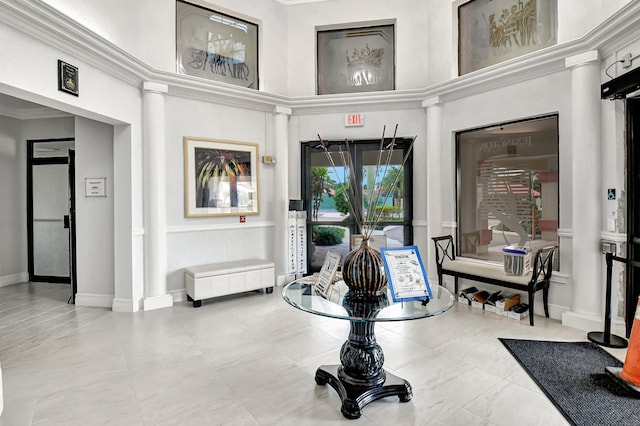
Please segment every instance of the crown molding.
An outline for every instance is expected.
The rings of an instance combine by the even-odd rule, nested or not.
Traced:
[[[115,77],[133,86],[142,88],[145,81],[166,84],[170,95],[263,111],[272,112],[276,106],[290,108],[296,115],[317,113],[342,112],[357,109],[361,111],[376,110],[422,108],[423,101],[436,97],[446,102],[490,91],[505,86],[559,72],[566,71],[565,58],[596,49],[604,59],[621,47],[640,38],[640,2],[630,2],[610,18],[580,39],[547,48],[461,76],[423,88],[366,93],[294,97],[255,90],[190,76],[156,70],[39,0],[0,0],[0,21],[34,37]],[[300,0],[279,0],[285,4],[298,4]]]

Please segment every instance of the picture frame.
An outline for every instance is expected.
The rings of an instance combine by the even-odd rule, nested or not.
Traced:
[[[317,69],[317,95],[395,90],[395,26],[392,22],[379,25],[337,29],[316,29]]]
[[[417,246],[412,246],[385,248],[380,249],[387,277],[392,298],[394,302],[413,300],[425,300],[433,297],[425,269]]]
[[[557,0],[470,0],[458,6],[458,74],[462,75],[557,44]]]
[[[78,97],[79,95],[79,71],[78,67],[72,65],[61,60],[58,60],[58,90],[72,95]]]
[[[194,76],[253,89],[259,89],[258,37],[259,31],[258,25],[249,21],[181,0],[176,0],[176,64],[178,73]]]
[[[259,214],[258,166],[259,148],[256,143],[239,142],[193,137],[183,137],[184,155],[185,217],[239,216]]]

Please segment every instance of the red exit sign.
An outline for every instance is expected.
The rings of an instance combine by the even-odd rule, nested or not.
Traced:
[[[345,125],[346,127],[359,126],[363,126],[364,124],[364,114],[360,113],[356,113],[358,114],[349,114],[345,115]]]

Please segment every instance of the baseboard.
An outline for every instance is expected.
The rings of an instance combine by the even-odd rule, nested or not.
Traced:
[[[143,300],[143,308],[145,311],[157,309],[165,308],[173,306],[173,302],[174,302],[173,298],[171,294],[166,294],[166,295],[150,297],[145,297]]]
[[[181,289],[179,290],[175,290],[169,291],[169,294],[173,297],[173,301],[175,302],[179,302],[186,301],[187,299],[186,289]]]
[[[577,313],[569,311],[570,312],[565,312],[562,316],[562,323],[563,325],[571,327],[585,331],[598,331],[603,329],[603,319],[595,315],[590,315]]]
[[[82,293],[77,293],[75,299],[75,305],[78,306],[97,307],[112,308],[113,303],[114,299],[113,295],[88,294]]]
[[[114,298],[112,304],[112,311],[116,312],[131,313],[136,312],[140,310],[140,305],[139,301],[135,301],[131,299],[120,299]]]
[[[25,272],[0,277],[0,287],[3,287],[20,283],[27,282],[29,279],[29,275]]]

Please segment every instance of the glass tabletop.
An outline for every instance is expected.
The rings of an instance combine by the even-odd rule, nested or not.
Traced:
[[[282,297],[288,303],[298,309],[318,315],[339,319],[368,322],[373,321],[399,321],[423,318],[438,315],[450,309],[454,303],[454,297],[450,291],[443,287],[431,284],[432,297],[425,305],[422,301],[416,300],[394,302],[388,290],[387,294],[377,299],[365,302],[356,300],[352,297],[346,284],[342,281],[334,284],[330,287],[326,297],[321,295],[316,292],[313,284],[309,283],[303,278],[287,284],[282,291]]]

